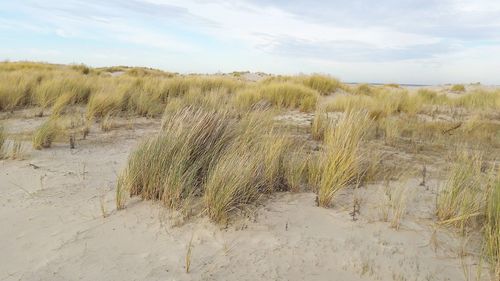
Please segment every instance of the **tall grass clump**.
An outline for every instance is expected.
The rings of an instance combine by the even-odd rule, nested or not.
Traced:
[[[44,148],[48,148],[51,147],[52,143],[57,135],[59,131],[58,125],[57,125],[55,120],[50,119],[45,122],[38,128],[36,130],[32,138],[32,144],[34,149],[40,150]]]
[[[254,107],[263,102],[278,108],[297,109],[308,112],[313,110],[315,108],[318,98],[318,92],[300,84],[289,82],[278,82],[264,83],[264,82],[257,87],[251,87],[238,91],[233,100],[237,108],[244,109],[249,109]]]
[[[188,107],[176,112],[166,111],[161,132],[143,143],[131,154],[126,168],[120,177],[117,188],[120,194],[127,192],[132,196],[139,196],[144,199],[161,201],[167,207],[176,209],[183,208],[187,202],[200,198],[208,216],[214,221],[221,223],[228,220],[229,214],[241,206],[257,199],[260,194],[289,189],[284,172],[289,145],[286,138],[274,131],[270,114],[261,111],[252,113],[236,114],[224,109],[216,110]]]
[[[500,110],[500,90],[492,91],[478,90],[473,92],[463,95],[455,99],[449,101],[447,102],[453,106],[457,106],[469,109],[481,110],[485,109]]]
[[[97,90],[90,98],[87,105],[86,114],[88,120],[89,120],[95,117],[97,118],[101,118],[113,112],[120,112],[128,110],[130,97],[132,94],[132,90],[135,86],[129,81],[121,81],[120,83],[114,84],[104,85]]]
[[[465,92],[465,90],[466,90],[464,85],[460,84],[456,84],[452,86],[450,90],[456,92]]]
[[[482,162],[482,156],[478,153],[474,152],[462,151],[458,156],[456,161],[451,168],[447,179],[437,200],[437,216],[441,224],[451,225],[459,228],[465,231],[467,227],[472,226],[478,219],[482,217],[485,197],[484,199],[485,190],[483,190],[484,184],[484,177],[481,172]]]
[[[328,95],[334,92],[343,86],[341,82],[338,80],[334,78],[328,76],[320,75],[310,75],[312,76],[307,76],[303,78],[303,84],[310,88],[315,90],[317,91],[322,95]]]
[[[0,73],[0,110],[13,110],[19,107],[25,106],[29,105],[31,101],[31,97],[33,90],[37,85],[39,76],[23,71],[14,71],[16,72],[4,73]]]
[[[247,120],[236,126],[240,127],[237,136],[214,167],[210,172],[205,189],[204,200],[207,213],[212,220],[219,223],[227,222],[229,214],[247,204],[256,200],[264,193],[287,190],[292,188],[285,171],[291,163],[287,162],[289,155],[288,151],[290,144],[284,136],[268,130],[262,120],[256,116],[249,116]]]
[[[204,201],[208,215],[211,219],[217,222],[224,222],[228,220],[228,215],[242,205],[255,201],[259,195],[259,189],[264,185],[258,160],[261,160],[252,155],[252,151],[243,151],[236,149],[229,153],[225,154],[217,163],[211,172],[207,180],[206,189],[204,196]]]
[[[32,96],[33,103],[44,108],[46,108],[53,105],[59,97],[65,94],[69,96],[64,100],[69,104],[86,104],[92,92],[91,80],[85,76],[77,75],[79,76],[58,76],[54,75],[54,76],[44,78],[38,86],[34,90]]]
[[[209,167],[218,159],[227,142],[230,133],[228,127],[232,121],[224,117],[228,113],[206,112],[199,110],[186,109],[167,117],[162,130],[159,135],[148,140],[137,148],[131,155],[120,188],[129,191],[132,196],[138,195],[145,199],[162,201],[168,207],[177,208],[183,200],[191,196],[201,193],[201,185],[206,179]]]
[[[371,118],[378,119],[395,114],[404,113],[409,113],[413,114],[418,112],[420,108],[416,104],[411,102],[408,94],[405,90],[388,88],[386,89],[370,90],[372,91],[370,95],[363,94],[357,95],[340,95],[336,97],[326,105],[326,110],[331,111],[367,110]]]
[[[359,146],[364,136],[369,125],[370,120],[368,114],[362,111],[350,111],[343,116],[336,125],[328,128],[325,134],[325,150],[318,158],[319,163],[320,177],[316,187],[318,198],[318,205],[324,207],[329,207],[335,195],[349,184],[359,172],[358,167],[361,155],[360,156]]]
[[[324,135],[326,129],[331,121],[330,120],[327,113],[325,108],[323,107],[318,107],[315,112],[315,114],[313,120],[311,124],[311,134],[313,139],[316,140],[323,140]]]
[[[288,82],[289,83],[271,83],[267,85],[262,85],[258,90],[258,96],[279,108],[294,108],[299,109],[302,111],[312,111],[316,106],[318,95],[317,91],[313,90],[302,85]]]

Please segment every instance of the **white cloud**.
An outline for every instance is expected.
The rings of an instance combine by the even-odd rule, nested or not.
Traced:
[[[102,64],[128,64],[160,66],[176,71],[209,71],[243,69],[293,73],[300,72],[330,72],[348,80],[421,82],[446,82],[457,78],[477,80],[481,74],[484,81],[500,83],[493,69],[500,68],[500,2],[495,0],[385,0],[381,1],[361,0],[318,0],[313,3],[305,0],[125,0],[51,0],[43,1],[27,0],[6,3],[0,10],[4,14],[17,15],[0,19],[0,29],[10,31],[10,42],[17,42],[14,33],[19,32],[20,43],[29,40],[29,33],[46,35],[44,43],[59,49],[60,54],[46,54],[29,52],[24,56],[51,59],[58,56],[67,60],[75,59]],[[62,48],[59,42],[81,44],[81,49]],[[22,57],[23,53],[11,53],[13,57]],[[32,46],[37,47],[38,42],[34,40]],[[96,52],[103,54],[99,58]]]

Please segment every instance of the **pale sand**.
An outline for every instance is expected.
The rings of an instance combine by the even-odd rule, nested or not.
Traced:
[[[114,191],[117,175],[124,166],[130,152],[140,139],[157,131],[160,121],[138,119],[131,129],[121,128],[104,134],[95,128],[87,140],[79,141],[75,150],[70,150],[67,144],[57,144],[52,148],[41,151],[28,151],[27,159],[22,161],[2,160],[0,166],[0,280],[347,280],[464,280],[464,272],[459,254],[461,239],[450,230],[439,229],[434,236],[433,209],[438,183],[432,180],[426,188],[418,185],[420,179],[409,179],[405,184],[412,194],[400,230],[396,231],[380,219],[382,186],[368,186],[356,191],[362,199],[361,212],[356,222],[349,216],[353,194],[352,189],[342,193],[336,201],[336,206],[330,209],[316,208],[313,193],[280,193],[266,200],[246,217],[237,217],[226,230],[212,224],[204,217],[194,218],[179,226],[172,226],[178,222],[170,213],[154,203],[134,199],[128,202],[125,210],[117,212],[114,206]],[[32,119],[17,119],[7,121],[12,133],[37,127]],[[193,246],[191,273],[185,273],[186,248],[192,236]],[[470,254],[462,260],[467,264],[477,264],[477,258]],[[103,197],[108,217],[103,219],[100,204]],[[473,237],[468,246],[473,253],[477,247]],[[475,268],[471,266],[471,276],[475,275]]]

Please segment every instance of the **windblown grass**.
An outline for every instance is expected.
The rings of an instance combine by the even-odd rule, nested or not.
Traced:
[[[334,92],[338,89],[343,87],[343,84],[338,80],[334,78],[328,76],[320,75],[310,75],[312,76],[307,76],[303,78],[303,84],[312,89],[313,89],[317,91],[322,95],[328,95]]]
[[[259,196],[259,190],[264,184],[260,169],[258,159],[249,151],[243,151],[235,150],[223,156],[217,163],[211,172],[207,180],[206,189],[204,196],[205,205],[207,209],[208,216],[213,220],[217,222],[226,222],[229,214],[242,205],[255,201]]]
[[[326,129],[331,121],[328,117],[327,113],[324,107],[318,107],[315,112],[315,113],[311,126],[311,134],[313,139],[316,140],[323,140],[325,132]]]
[[[247,107],[250,107],[261,101],[265,101],[278,108],[300,109],[302,111],[311,111],[315,108],[318,98],[318,92],[302,85],[290,82],[272,82],[270,83],[265,83],[254,89],[248,89],[237,94],[236,99],[237,104],[241,106],[242,104]]]
[[[32,99],[33,104],[46,108],[53,105],[60,96],[67,95],[66,100],[67,104],[86,104],[91,94],[92,90],[89,79],[84,76],[70,76],[67,75],[63,76],[48,77],[42,80],[40,84],[34,89]]]
[[[496,178],[492,180],[487,195],[486,217],[484,227],[484,244],[485,252],[492,269],[494,278],[500,278],[500,172]]]
[[[326,111],[338,111],[361,110],[367,110],[371,118],[378,119],[392,115],[403,113],[414,114],[419,112],[421,105],[415,102],[414,102],[405,90],[391,88],[387,89],[382,88],[375,90],[370,90],[370,94],[348,95],[339,95],[326,105]]]
[[[203,196],[203,204],[210,218],[217,222],[227,221],[229,214],[241,206],[255,200],[259,194],[288,189],[284,171],[285,159],[289,145],[286,138],[274,132],[271,120],[265,112],[250,113],[238,118],[226,110],[216,111],[209,111],[201,109],[186,108],[178,112],[164,116],[162,130],[159,134],[140,145],[131,155],[126,169],[121,176],[118,186],[119,191],[127,191],[133,196],[138,195],[145,199],[161,201],[165,206],[172,208],[180,208],[184,201]]]
[[[37,85],[39,76],[33,74],[27,73],[20,71],[14,72],[8,72],[4,73],[0,72],[0,110],[13,110],[17,108],[29,105],[31,101],[31,97],[33,90]]]
[[[465,94],[455,99],[449,101],[448,103],[453,106],[462,107],[467,109],[476,110],[488,109],[493,110],[500,110],[500,91],[498,90],[494,91],[478,90],[473,92]]]
[[[359,146],[366,132],[369,122],[369,117],[365,112],[357,111],[348,111],[340,120],[337,125],[328,128],[325,134],[325,151],[320,155],[318,164],[320,177],[317,183],[318,205],[324,207],[330,206],[335,195],[352,181],[358,173],[358,164],[361,156],[359,150]]]
[[[44,148],[48,148],[51,147],[52,143],[57,135],[59,131],[59,129],[55,121],[51,119],[49,119],[38,128],[34,133],[32,140],[32,144],[34,149],[40,150]]]
[[[483,213],[485,198],[485,190],[481,190],[484,185],[484,178],[481,171],[482,163],[482,157],[479,153],[463,151],[459,154],[456,162],[452,167],[447,180],[437,200],[437,216],[441,224],[451,225],[458,227],[464,231],[480,218]]]
[[[20,160],[24,159],[25,156],[24,152],[23,143],[18,139],[14,139],[12,142],[12,143],[8,157],[12,160]]]

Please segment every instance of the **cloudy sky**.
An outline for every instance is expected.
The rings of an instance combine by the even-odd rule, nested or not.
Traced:
[[[98,0],[0,0],[0,60],[33,60],[60,63],[85,63],[93,66],[120,65],[149,66],[177,72],[227,72],[235,70],[247,70],[286,74],[309,73],[329,73],[345,81],[414,83],[429,84],[479,81],[485,84],[500,84],[500,0],[494,0],[320,0],[316,1],[300,0]]]

